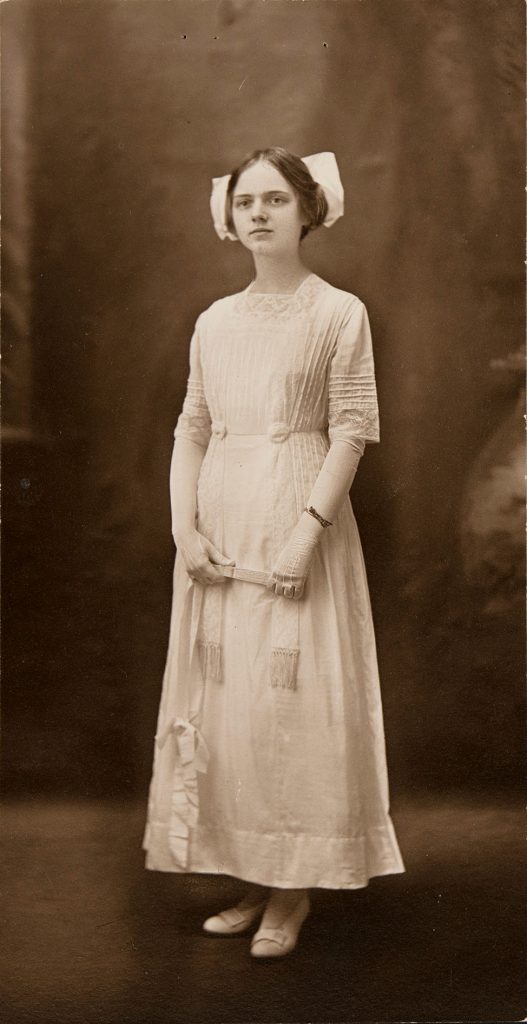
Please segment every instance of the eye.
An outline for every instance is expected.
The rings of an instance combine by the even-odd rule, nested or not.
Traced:
[[[240,199],[235,201],[235,208],[240,209],[240,208],[244,208],[249,205],[249,200],[247,199]]]
[[[273,198],[272,196],[271,203],[274,205],[282,205],[286,200],[282,197],[278,196],[274,196]]]

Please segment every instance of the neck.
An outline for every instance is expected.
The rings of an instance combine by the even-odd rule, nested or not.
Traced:
[[[261,293],[287,293],[295,291],[310,272],[301,259],[299,255],[292,259],[290,254],[282,259],[275,257],[271,258],[254,253],[255,277],[253,291]]]

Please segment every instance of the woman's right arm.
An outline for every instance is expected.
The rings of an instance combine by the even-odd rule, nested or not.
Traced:
[[[176,427],[170,471],[170,488],[172,535],[189,576],[197,582],[207,584],[224,582],[225,578],[217,566],[223,564],[234,564],[232,559],[227,558],[206,538],[197,531],[197,490],[199,475],[211,433],[211,419],[204,392],[201,363],[198,319],[190,347],[190,371],[184,405]]]
[[[172,534],[179,553],[183,560],[187,572],[197,583],[208,584],[222,583],[225,579],[217,565],[234,565],[233,560],[227,558],[206,538],[196,530],[197,500],[197,487],[199,475],[205,451],[200,445],[183,436],[176,436],[174,443],[170,471],[170,489],[172,528]]]

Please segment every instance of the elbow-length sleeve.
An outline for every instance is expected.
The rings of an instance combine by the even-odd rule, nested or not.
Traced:
[[[359,438],[366,442],[379,442],[379,418],[371,335],[368,316],[365,306],[360,300],[355,299],[350,314],[341,327],[330,365],[328,389],[328,430],[330,442],[337,440],[352,442]]]
[[[205,449],[208,445],[211,434],[211,419],[205,395],[201,362],[200,350],[199,317],[190,344],[190,370],[187,385],[187,389],[182,410],[177,422],[174,434],[175,439],[179,437],[189,439]]]

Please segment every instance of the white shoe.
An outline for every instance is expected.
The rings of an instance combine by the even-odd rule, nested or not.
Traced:
[[[251,943],[251,956],[258,958],[284,957],[296,947],[299,931],[310,910],[309,898],[306,893],[300,900],[289,916],[285,919],[280,927],[274,928],[261,928],[254,936]]]
[[[203,924],[203,928],[208,934],[226,936],[238,934],[246,930],[262,913],[267,901],[267,896],[262,902],[249,907],[243,907],[235,906],[207,919]]]

